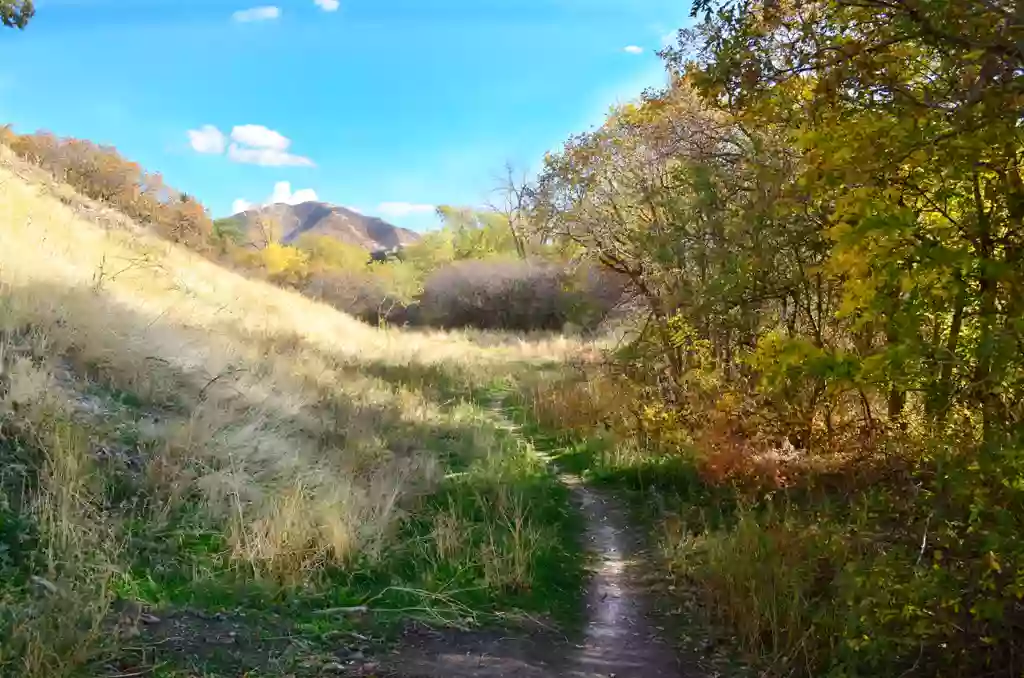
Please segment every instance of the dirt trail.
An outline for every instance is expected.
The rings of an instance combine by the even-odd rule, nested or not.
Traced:
[[[587,522],[586,536],[594,559],[594,566],[587,593],[587,614],[583,637],[578,645],[540,632],[529,638],[504,636],[497,634],[426,632],[410,641],[410,648],[395,659],[398,675],[421,678],[488,678],[502,676],[537,678],[569,677],[574,678],[698,678],[704,674],[696,668],[682,665],[672,648],[660,637],[651,619],[648,595],[643,588],[635,557],[639,550],[639,537],[630,531],[624,511],[610,498],[584,485],[576,478],[565,477]]]
[[[570,478],[565,480],[573,487],[587,521],[587,537],[597,558],[587,595],[588,618],[583,646],[575,654],[568,675],[586,678],[601,676],[614,676],[618,678],[660,678],[672,676],[696,676],[696,672],[686,672],[672,649],[660,638],[650,619],[647,597],[640,584],[636,563],[632,561],[639,547],[637,536],[629,532],[622,510],[607,498]]]

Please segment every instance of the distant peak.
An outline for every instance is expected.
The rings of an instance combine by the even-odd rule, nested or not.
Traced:
[[[266,225],[260,223],[261,217],[270,217],[277,222],[278,241],[287,244],[297,244],[302,236],[311,235],[328,237],[372,251],[394,251],[419,240],[422,236],[414,231],[396,226],[379,217],[365,214],[351,208],[322,201],[317,200],[298,203],[276,203],[252,207],[231,217],[242,225],[245,232],[249,233],[254,242],[266,237]]]

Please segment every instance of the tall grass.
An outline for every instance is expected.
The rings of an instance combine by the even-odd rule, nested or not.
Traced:
[[[608,370],[596,365],[564,380],[541,380],[528,395],[534,418],[562,428],[570,440],[581,440],[565,460],[573,469],[636,497],[637,515],[648,520],[661,572],[679,596],[686,617],[707,621],[766,676],[1010,676],[1019,671],[1024,632],[1020,614],[1022,548],[1018,538],[1024,501],[1019,443],[1000,450],[981,450],[966,437],[913,426],[860,440],[841,440],[814,454],[778,450],[707,427],[694,432],[652,407]],[[595,431],[602,431],[600,444],[593,441]]]
[[[4,387],[0,401],[0,577],[6,583],[0,587],[0,624],[5,640],[0,646],[0,670],[31,677],[70,675],[89,663],[106,644],[109,630],[104,625],[112,598],[111,582],[120,545],[97,493],[95,470],[87,450],[87,433],[70,421],[62,402],[55,397],[49,377],[28,358],[16,355],[9,336],[0,336],[0,374]]]
[[[0,343],[1,447],[32,467],[24,478],[11,475],[18,464],[4,464],[3,535],[12,543],[20,538],[11,521],[24,522],[37,537],[29,559],[16,565],[24,582],[0,588],[5,629],[15,640],[0,648],[0,666],[30,678],[68,674],[88,665],[115,638],[105,626],[114,597],[135,596],[155,603],[198,596],[205,585],[219,582],[267,587],[318,587],[335,599],[375,595],[385,581],[404,582],[393,590],[418,591],[436,606],[435,593],[475,581],[484,592],[467,598],[491,606],[503,594],[526,590],[545,554],[570,554],[574,547],[557,542],[558,526],[537,513],[555,499],[530,493],[553,482],[542,468],[533,467],[523,443],[463,398],[504,372],[562,359],[579,346],[555,335],[529,340],[478,332],[411,332],[376,329],[300,295],[232,273],[125,220],[112,230],[90,220],[78,201],[69,206],[21,177],[23,168],[0,147]],[[448,582],[432,573],[431,559],[448,573]],[[441,392],[415,375],[447,382]]]

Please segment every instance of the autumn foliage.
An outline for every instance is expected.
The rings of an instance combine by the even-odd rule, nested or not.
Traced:
[[[666,556],[673,573],[699,585],[708,609],[772,675],[1017,676],[1024,668],[1024,551],[1017,536],[1024,530],[1024,176],[1021,171],[1024,70],[1021,25],[1010,3],[891,0],[732,3],[707,0],[694,4],[700,21],[681,46],[665,53],[674,78],[670,87],[617,110],[601,128],[574,137],[549,157],[532,193],[533,224],[540,234],[621,275],[641,314],[630,343],[611,356],[602,375],[587,374],[588,388],[622,393],[592,420],[613,428],[633,454],[601,460],[596,471],[648,487],[668,477],[666,458],[674,461],[681,494],[702,507],[689,528],[668,534]],[[537,402],[557,412],[551,393]]]
[[[124,158],[113,148],[78,139],[57,137],[47,132],[19,135],[6,126],[0,134],[0,140],[21,157],[53,173],[57,179],[67,183],[83,194],[113,207],[171,240],[202,250],[207,245],[213,232],[212,221],[203,206],[193,198],[166,185],[160,175],[146,172],[139,165]]]

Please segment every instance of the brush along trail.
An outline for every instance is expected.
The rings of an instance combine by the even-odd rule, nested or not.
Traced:
[[[504,633],[454,632],[416,630],[406,635],[407,646],[389,663],[389,670],[403,678],[487,678],[500,676],[598,678],[694,678],[712,675],[694,659],[683,659],[667,641],[653,619],[652,591],[644,584],[642,536],[630,529],[627,513],[614,496],[590,487],[577,476],[563,473],[558,478],[570,490],[572,503],[584,520],[584,539],[589,568],[582,628],[571,639],[540,630],[529,637]],[[490,396],[485,404],[489,414],[520,435],[529,436],[507,420],[508,412],[501,406],[502,398]],[[555,468],[551,453],[540,441],[529,440],[527,445],[541,460]]]

